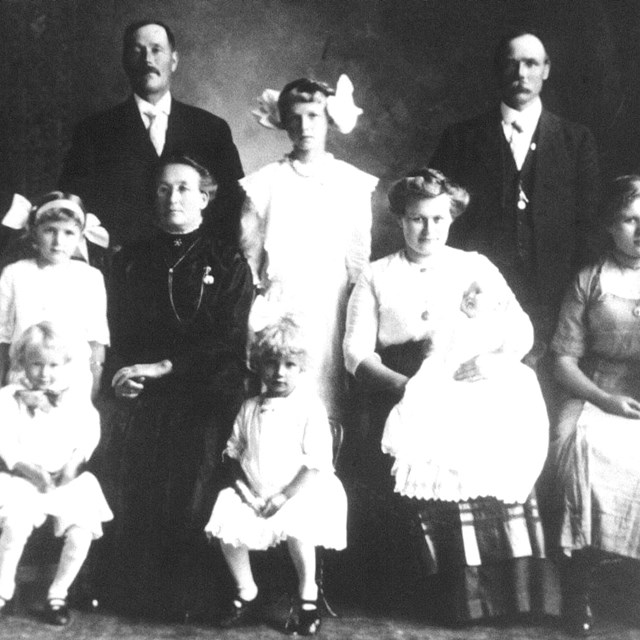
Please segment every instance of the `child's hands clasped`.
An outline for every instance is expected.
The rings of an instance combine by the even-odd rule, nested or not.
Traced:
[[[277,493],[266,500],[265,504],[261,511],[260,515],[264,518],[268,518],[274,515],[278,512],[287,501],[288,498],[282,493]]]

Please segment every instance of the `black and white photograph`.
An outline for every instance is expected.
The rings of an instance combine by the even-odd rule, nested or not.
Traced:
[[[156,640],[173,638],[249,640],[310,636],[331,640],[640,640],[640,4],[635,0],[0,0],[0,638],[8,640]]]

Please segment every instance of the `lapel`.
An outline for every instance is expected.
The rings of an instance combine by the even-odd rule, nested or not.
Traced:
[[[553,189],[549,190],[546,186],[556,184],[558,180],[557,171],[559,160],[565,151],[560,143],[561,138],[558,123],[552,114],[543,108],[538,124],[536,156],[535,161],[535,173],[532,204],[532,211],[534,218],[541,216],[554,207],[549,207],[548,196],[553,193]]]
[[[479,157],[480,162],[484,165],[490,175],[494,176],[494,180],[502,182],[503,170],[503,163],[502,142],[504,135],[501,123],[501,116],[500,109],[498,108],[489,112],[486,118],[485,125],[479,128],[480,138],[478,141]],[[498,172],[496,174],[496,168],[498,168]]]
[[[180,141],[188,137],[186,133],[186,127],[188,119],[186,118],[182,104],[172,97],[171,111],[169,116],[164,149],[162,156],[170,155],[181,147]]]

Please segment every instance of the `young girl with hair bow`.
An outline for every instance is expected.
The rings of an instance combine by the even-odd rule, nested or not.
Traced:
[[[72,259],[78,252],[86,257],[86,237],[99,241],[106,247],[108,237],[95,218],[86,213],[80,198],[72,194],[55,191],[43,196],[26,214],[26,207],[16,207],[11,213],[9,222],[12,227],[25,227],[31,250],[30,255],[7,265],[0,276],[0,385],[8,381],[11,346],[26,328],[42,321],[53,321],[83,337],[84,355],[76,359],[77,375],[84,379],[87,387],[91,386],[93,398],[97,392],[100,379],[105,347],[110,342],[106,316],[106,296],[104,280],[100,271],[81,260]],[[8,224],[6,216],[2,223]]]

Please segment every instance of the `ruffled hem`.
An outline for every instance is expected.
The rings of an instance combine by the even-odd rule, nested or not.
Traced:
[[[72,526],[77,526],[91,532],[94,540],[102,536],[102,523],[113,519],[113,514],[94,475],[85,471],[68,484],[57,488],[47,493],[41,493],[29,482],[25,479],[7,474],[0,474],[0,526],[8,519],[28,520],[35,528],[41,526],[49,515],[54,518],[54,534],[59,537],[63,536],[67,529]]]
[[[395,492],[410,498],[459,502],[485,497],[494,497],[506,503],[523,503],[530,494],[538,474],[538,468],[518,479],[514,474],[516,469],[510,470],[492,468],[493,477],[489,476],[487,469],[483,466],[482,472],[475,476],[471,473],[466,473],[464,477],[457,471],[432,462],[415,465],[397,459],[391,471],[395,479]],[[519,466],[520,476],[524,474]]]
[[[205,528],[205,532],[233,546],[245,546],[251,549],[262,550],[275,546],[287,538],[296,538],[313,545],[339,550],[346,548],[346,515],[347,511],[346,496],[337,478],[333,477],[335,482],[325,484],[324,488],[333,487],[328,491],[319,491],[322,487],[311,485],[286,502],[278,512],[268,519],[262,518],[243,502],[233,489],[225,489],[219,494],[210,519]]]

